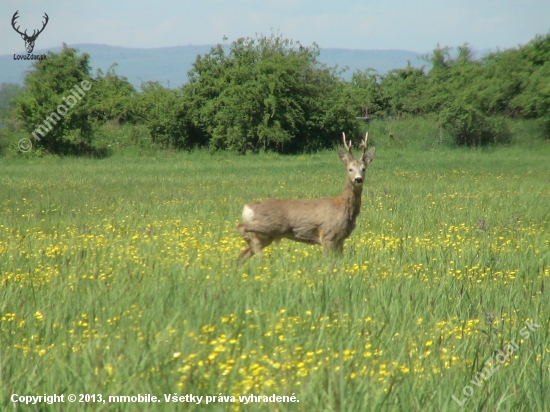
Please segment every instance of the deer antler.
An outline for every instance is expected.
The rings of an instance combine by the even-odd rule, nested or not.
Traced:
[[[43,26],[35,35],[33,29],[33,36],[31,37],[35,38],[43,31],[47,24],[49,20],[49,15],[48,17],[47,13],[44,13],[45,22],[44,20],[43,25]]]
[[[47,24],[49,20],[49,16],[45,12],[44,15],[45,21],[43,22],[43,26],[39,31],[33,30],[33,34],[30,36],[28,36],[27,31],[23,32],[19,31],[19,26],[15,27],[16,21],[19,16],[18,15],[18,11],[15,12],[13,16],[11,21],[13,29],[22,36],[26,39],[31,40],[31,41],[36,39],[39,34],[43,31]]]
[[[352,154],[351,148],[352,144],[351,140],[348,141],[350,142],[346,142],[346,137],[344,132],[342,132],[342,136],[343,144],[346,150],[351,154]]]
[[[363,157],[365,155],[367,148],[368,136],[368,132],[366,132],[366,134],[365,139],[361,142],[360,147],[363,149],[361,157]]]
[[[16,20],[19,16],[18,15],[18,11],[16,11],[12,18],[12,19],[11,23],[14,30],[18,33],[23,36],[26,36],[26,29],[24,33],[23,34],[20,30],[19,32],[19,25],[16,29],[16,26],[15,28]]]

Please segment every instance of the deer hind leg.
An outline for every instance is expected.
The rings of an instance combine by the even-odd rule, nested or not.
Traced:
[[[263,255],[262,250],[266,247],[270,245],[274,240],[274,238],[272,237],[256,233],[252,233],[252,245],[251,245],[256,255],[261,256]]]
[[[238,258],[238,264],[242,264],[243,263],[255,254],[252,248],[252,247],[249,246],[241,252]]]
[[[236,225],[243,238],[248,244],[248,247],[243,250],[240,254],[238,260],[239,264],[243,263],[251,257],[255,255],[262,256],[262,249],[270,245],[274,240],[274,238],[268,236],[264,236],[257,233],[248,231],[247,225],[244,223]]]
[[[241,264],[243,263],[255,254],[253,247],[253,243],[251,233],[247,232],[247,228],[245,223],[241,223],[236,226],[239,232],[248,245],[248,247],[243,250],[240,254],[238,258],[238,263]]]

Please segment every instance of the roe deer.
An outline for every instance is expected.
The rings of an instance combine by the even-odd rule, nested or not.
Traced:
[[[324,252],[334,251],[342,253],[345,239],[349,237],[355,226],[356,217],[360,212],[361,198],[366,169],[375,157],[375,147],[367,151],[368,131],[360,146],[363,150],[360,158],[354,159],[351,149],[351,141],[346,142],[346,134],[342,133],[343,144],[346,150],[338,147],[338,155],[348,171],[348,176],[344,190],[341,196],[311,200],[290,200],[269,199],[245,205],[242,214],[243,223],[237,225],[238,230],[249,246],[240,253],[238,261],[242,263],[255,254],[261,255],[263,249],[275,241],[285,238],[309,244],[319,244],[323,246]]]

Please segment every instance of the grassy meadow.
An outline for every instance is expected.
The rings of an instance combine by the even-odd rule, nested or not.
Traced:
[[[550,144],[538,144],[477,150],[432,147],[404,149],[399,144],[377,145],[377,157],[368,169],[361,213],[342,257],[322,255],[321,248],[284,240],[266,249],[264,257],[236,267],[236,257],[245,245],[235,229],[244,203],[263,198],[313,198],[340,195],[346,174],[334,151],[299,156],[210,154],[203,152],[108,157],[104,159],[60,158],[0,159],[0,409],[19,411],[159,411],[163,410],[340,411],[550,411]],[[26,405],[10,401],[12,396],[65,394],[65,403]],[[108,396],[156,395],[157,403],[109,403]],[[167,402],[165,397],[190,395],[203,397],[200,402]],[[67,394],[89,394],[88,403],[67,403]],[[263,402],[274,394],[297,402]]]

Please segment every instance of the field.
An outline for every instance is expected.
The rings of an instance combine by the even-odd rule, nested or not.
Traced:
[[[550,411],[550,145],[541,143],[527,147],[505,147],[486,150],[457,149],[411,150],[378,147],[377,157],[368,169],[361,215],[342,256],[322,256],[321,248],[285,241],[267,248],[264,257],[236,267],[236,257],[244,245],[235,228],[244,203],[268,197],[309,198],[338,195],[344,186],[345,172],[334,151],[289,157],[266,154],[246,156],[202,153],[162,153],[155,157],[117,156],[100,160],[71,158],[0,159],[0,410],[33,411],[295,410],[306,411]],[[64,394],[65,403],[12,404],[13,396]],[[146,396],[156,396],[160,402],[116,403],[108,396]],[[78,395],[75,404],[66,401],[69,394]]]

